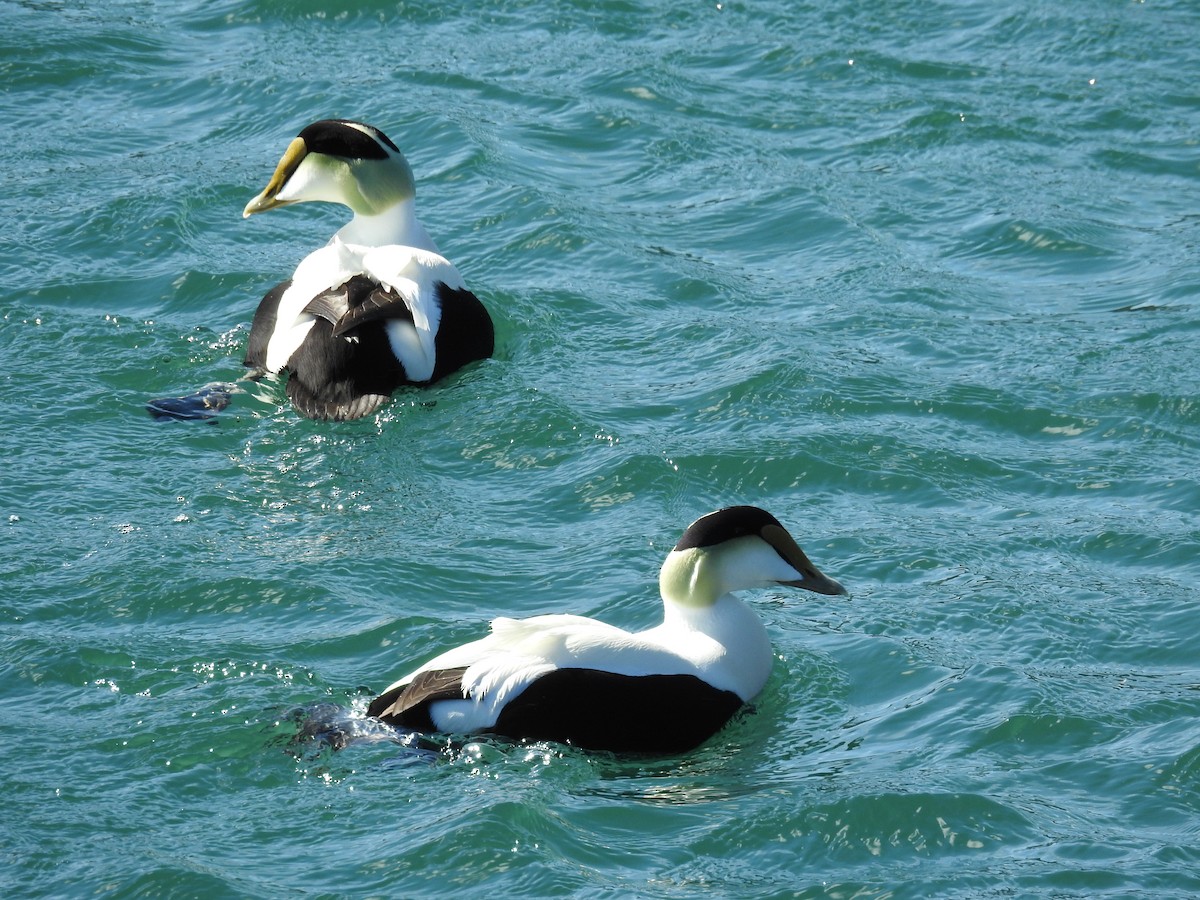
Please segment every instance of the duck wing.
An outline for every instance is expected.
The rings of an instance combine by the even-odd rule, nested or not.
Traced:
[[[419,672],[410,682],[393,686],[372,701],[368,708],[368,715],[379,718],[391,724],[419,731],[435,731],[436,727],[430,715],[430,705],[439,700],[463,700],[462,677],[467,669],[460,667]]]
[[[323,291],[315,295],[303,309],[303,313],[325,321],[331,325],[333,337],[349,336],[357,327],[368,322],[394,318],[401,318],[412,322],[412,317],[404,300],[397,292],[384,288],[369,277],[361,274],[352,277],[340,285]]]
[[[644,753],[675,753],[693,749],[717,732],[744,703],[736,693],[709,684],[681,658],[635,635],[589,620],[562,615],[529,620],[497,619],[491,636],[449,651],[373,700],[367,713],[391,724],[415,730],[459,733],[488,732],[522,740],[550,740],[586,749]]]
[[[493,621],[489,636],[445,652],[391,686],[371,703],[367,713],[390,723],[413,729],[463,732],[501,730],[497,725],[510,701],[523,695],[544,679],[567,670],[585,671],[627,680],[621,683],[632,688],[632,680],[644,675],[686,676],[697,682],[694,664],[654,642],[594,619],[570,615],[549,615],[523,619],[499,618]],[[553,685],[571,690],[577,677],[568,675]],[[572,703],[590,703],[589,694],[584,690]]]

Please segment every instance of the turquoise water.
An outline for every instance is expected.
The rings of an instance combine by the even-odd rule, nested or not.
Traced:
[[[1192,1],[831,4],[791,2],[347,2],[304,0],[73,3],[0,2],[0,216],[0,451],[0,730],[7,744],[0,894],[10,897],[574,896],[579,898],[1181,896],[1200,892],[1200,100],[1200,9]],[[655,621],[657,565],[691,518],[725,503],[759,503],[780,516],[823,569],[851,588],[851,598],[755,595],[778,657],[754,711],[684,758],[629,760],[489,741],[418,746],[380,738],[361,717],[370,696],[434,651],[480,634],[492,616],[571,611],[638,628]],[[240,214],[301,126],[324,116],[357,117],[383,127],[414,164],[422,220],[497,319],[498,355],[431,390],[405,392],[371,420],[325,425],[297,419],[278,386],[238,398],[217,425],[152,422],[142,403],[237,375],[257,299],[343,222],[343,211],[307,205],[243,221]],[[327,720],[356,738],[342,750],[307,734]]]

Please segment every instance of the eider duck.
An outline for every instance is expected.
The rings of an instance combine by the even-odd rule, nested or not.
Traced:
[[[322,120],[307,126],[289,145],[265,189],[246,205],[243,217],[307,200],[345,204],[355,215],[326,245],[302,259],[291,278],[271,289],[261,301],[253,320],[244,363],[257,375],[288,372],[287,395],[299,414],[316,419],[353,419],[375,412],[401,384],[428,384],[493,353],[494,327],[485,307],[467,287],[454,265],[444,258],[414,214],[414,179],[409,165],[396,145],[378,128],[351,120]]]
[[[515,739],[556,741],[591,750],[654,754],[685,752],[706,741],[765,686],[772,664],[771,644],[759,616],[732,592],[743,589],[784,585],[829,595],[846,594],[842,585],[818,571],[778,519],[756,506],[735,506],[715,511],[693,522],[666,558],[658,580],[665,613],[662,625],[634,633],[589,618],[572,615],[543,615],[525,619],[495,618],[489,636],[444,652],[395,683],[370,703],[367,714],[408,730],[457,734],[490,733]]]

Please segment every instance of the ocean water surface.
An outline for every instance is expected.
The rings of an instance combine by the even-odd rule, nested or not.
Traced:
[[[0,893],[7,897],[840,897],[1161,897],[1200,894],[1200,286],[1200,10],[1192,0],[821,4],[784,0],[410,3],[393,0],[115,0],[101,4],[0,0],[0,274],[0,587],[0,727],[7,743]],[[569,611],[640,629],[657,621],[657,566],[692,518],[732,502],[768,507],[851,597],[754,594],[777,653],[772,678],[753,708],[693,754],[629,760],[548,744],[402,738],[364,718],[369,697],[437,651],[481,634],[491,618]],[[345,221],[345,210],[311,204],[241,220],[289,141],[309,121],[337,116],[373,122],[403,148],[417,175],[419,216],[497,320],[497,355],[430,389],[403,391],[374,418],[340,425],[300,420],[277,382],[238,396],[214,424],[152,421],[143,403],[237,377],[257,300]]]

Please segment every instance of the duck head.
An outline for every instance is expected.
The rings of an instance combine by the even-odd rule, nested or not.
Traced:
[[[840,595],[848,593],[841,584],[825,575],[815,566],[780,522],[768,512],[753,506],[734,506],[710,513],[691,523],[666,559],[660,573],[660,590],[665,601],[685,607],[707,607],[732,591],[778,585],[799,588],[827,595]]]
[[[380,130],[367,124],[349,120],[322,120],[307,126],[289,145],[268,184],[244,209],[243,217],[278,207],[309,201],[324,201],[346,205],[358,216],[375,217],[416,196],[411,167],[396,145]]]

